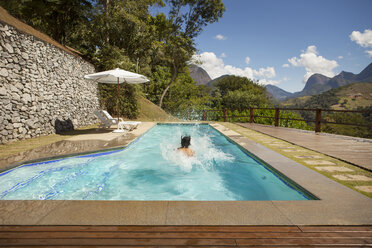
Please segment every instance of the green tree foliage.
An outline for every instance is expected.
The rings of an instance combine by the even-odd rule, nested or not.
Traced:
[[[217,82],[215,91],[214,95],[216,99],[214,104],[219,105],[223,108],[232,109],[236,110],[246,109],[250,107],[261,107],[265,106],[269,104],[269,100],[266,94],[265,87],[262,86],[245,77],[231,76],[227,76],[222,78]]]
[[[162,107],[163,100],[172,83],[176,80],[178,73],[182,73],[184,68],[186,68],[187,63],[195,52],[194,39],[203,29],[208,23],[212,23],[218,21],[222,16],[225,9],[224,5],[221,0],[167,0],[170,8],[169,15],[169,29],[163,30],[168,32],[163,32],[164,38],[164,53],[167,65],[171,71],[171,78],[163,92],[160,99],[159,106]]]
[[[47,34],[52,37],[57,41],[65,45],[71,45],[73,35],[78,32],[80,26],[88,23],[88,11],[92,8],[91,1],[85,0],[0,0],[0,5],[9,11],[13,15],[29,24],[42,32]]]

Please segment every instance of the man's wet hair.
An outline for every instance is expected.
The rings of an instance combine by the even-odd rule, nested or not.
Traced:
[[[189,145],[190,147],[190,142],[191,138],[190,136],[186,136],[182,137],[181,135],[181,147],[184,148],[188,148]]]

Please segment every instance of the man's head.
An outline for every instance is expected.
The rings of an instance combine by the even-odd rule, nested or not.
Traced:
[[[181,135],[181,147],[184,148],[188,148],[188,147],[190,144],[191,137],[190,136],[186,136],[182,137]]]

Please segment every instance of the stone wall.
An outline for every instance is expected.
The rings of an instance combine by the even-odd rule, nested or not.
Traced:
[[[84,80],[84,74],[94,73],[94,66],[84,60],[57,47],[26,33],[22,32],[7,24],[0,22],[0,52],[1,56],[0,63],[0,142],[4,144],[10,141],[46,135],[87,125],[98,122],[92,112],[99,107],[97,95],[97,83]]]

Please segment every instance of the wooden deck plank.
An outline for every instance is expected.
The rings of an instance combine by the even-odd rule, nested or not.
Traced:
[[[3,232],[10,231],[8,232],[21,231],[25,232],[30,231],[81,231],[81,232],[85,231],[89,232],[94,231],[110,231],[133,232],[302,232],[297,226],[24,226],[20,225],[16,226],[0,226],[0,231]]]
[[[0,226],[0,246],[15,247],[29,246],[52,247],[58,246],[63,247],[79,247],[84,246],[93,247],[97,246],[104,247],[173,247],[275,247],[306,247],[310,246],[333,247],[372,247],[372,226]]]
[[[94,239],[0,239],[0,245],[90,245],[94,245],[98,246],[103,245],[175,245],[179,246],[188,245],[195,245],[204,246],[208,245],[221,246],[235,246],[236,244],[234,239],[99,239]]]
[[[69,238],[99,238],[103,239],[122,238],[162,239],[162,238],[183,239],[206,239],[247,238],[275,238],[279,239],[294,238],[340,238],[338,239],[347,238],[368,238],[372,237],[372,234],[368,232],[305,232],[301,233],[265,232],[256,232],[258,233],[247,232],[243,233],[239,232],[224,233],[216,232],[195,232],[191,233],[189,232],[182,233],[182,232],[151,232],[0,232],[0,239],[21,239],[42,238],[46,239]]]
[[[299,226],[300,230],[304,232],[372,232],[372,226]]]
[[[343,239],[335,238],[319,238],[305,239],[301,238],[289,239],[237,239],[236,241],[238,245],[367,245],[372,243],[372,237],[370,238],[347,238]]]

